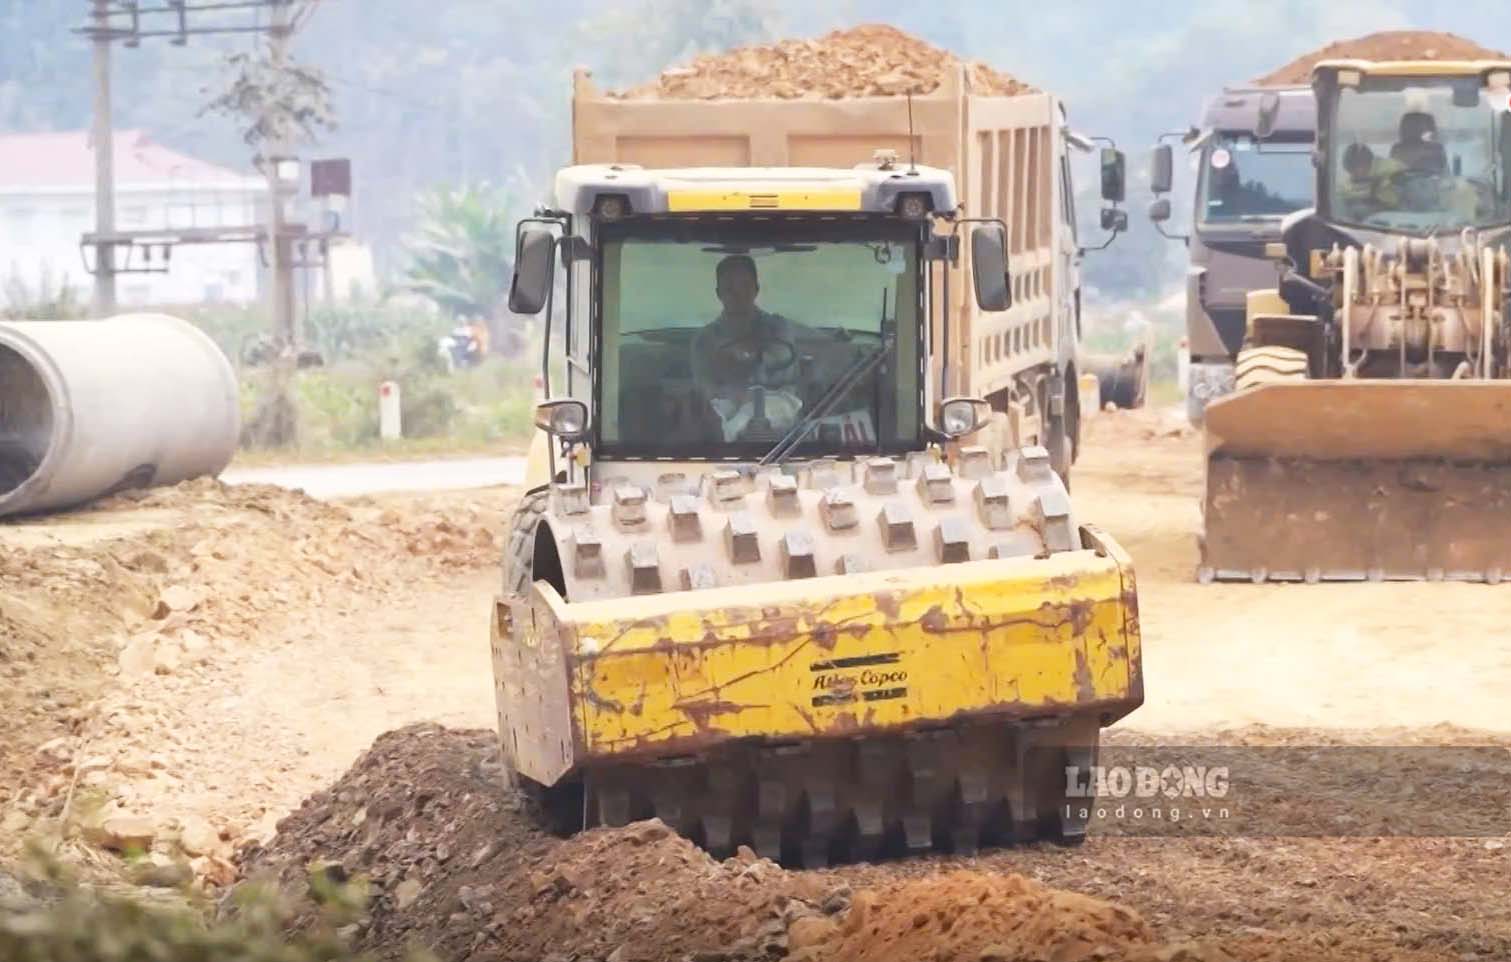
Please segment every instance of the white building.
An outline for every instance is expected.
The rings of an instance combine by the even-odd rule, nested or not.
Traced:
[[[33,294],[49,284],[55,292],[64,278],[87,303],[93,288],[86,264],[94,264],[94,251],[80,252],[80,236],[94,230],[94,151],[88,132],[0,135],[0,301],[15,280]],[[261,177],[241,174],[176,152],[155,143],[139,130],[115,133],[116,227],[118,231],[254,226],[264,218],[267,184]],[[124,273],[117,277],[117,296],[121,306],[255,301],[259,295],[260,260],[255,244],[177,245],[163,273]],[[141,251],[135,251],[129,267],[146,266]],[[160,252],[154,251],[151,267],[164,268]]]

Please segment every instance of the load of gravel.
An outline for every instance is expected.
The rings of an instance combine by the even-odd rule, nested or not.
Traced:
[[[1320,61],[1331,59],[1357,59],[1381,61],[1404,60],[1462,60],[1505,59],[1506,55],[1451,33],[1403,30],[1379,32],[1348,40],[1337,41],[1304,55],[1254,82],[1261,85],[1308,84],[1313,67]]]
[[[865,25],[830,33],[815,39],[796,39],[743,47],[722,53],[699,56],[688,65],[667,69],[654,81],[610,95],[626,99],[841,99],[850,97],[920,95],[936,90],[948,72],[963,60],[889,25]],[[968,88],[974,93],[1006,96],[1032,92],[1034,87],[979,62],[965,61]]]

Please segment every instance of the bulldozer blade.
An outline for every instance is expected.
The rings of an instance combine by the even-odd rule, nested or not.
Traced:
[[[1208,454],[1237,458],[1270,458],[1326,461],[1439,459],[1456,463],[1511,464],[1511,381],[1424,380],[1336,380],[1271,384],[1219,398],[1207,405],[1205,421]]]
[[[1269,385],[1215,401],[1207,408],[1207,467],[1200,579],[1265,581],[1378,580],[1454,580],[1499,582],[1511,564],[1511,383],[1451,381],[1337,381]]]

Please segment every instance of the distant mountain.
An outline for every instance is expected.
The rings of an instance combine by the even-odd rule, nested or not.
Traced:
[[[1130,155],[1131,235],[1087,262],[1089,284],[1122,297],[1167,290],[1179,282],[1182,252],[1150,230],[1143,215],[1145,150],[1161,132],[1183,128],[1193,120],[1203,98],[1226,83],[1251,79],[1333,39],[1404,27],[1452,31],[1496,49],[1511,49],[1511,20],[1504,0],[1382,0],[1346,3],[1294,0],[1182,0],[1153,4],[1100,0],[1045,5],[1041,0],[887,0],[552,0],[324,0],[295,47],[298,57],[327,71],[336,93],[341,129],[305,156],[351,156],[358,193],[352,214],[355,228],[376,242],[388,266],[395,266],[397,241],[412,223],[414,194],[431,184],[488,178],[539,196],[552,168],[566,158],[571,68],[588,65],[608,84],[648,80],[669,60],[744,41],[817,33],[839,25],[887,21],[966,57],[978,58],[1066,98],[1076,128],[1113,137]],[[0,130],[79,129],[90,122],[89,45],[69,30],[83,22],[89,6],[81,0],[12,0],[0,4]],[[198,115],[208,88],[220,83],[219,57],[250,42],[240,38],[175,47],[159,41],[115,51],[116,126],[141,128],[172,147],[217,163],[245,167],[246,152],[228,121]],[[1089,193],[1080,207],[1089,224],[1097,205]]]

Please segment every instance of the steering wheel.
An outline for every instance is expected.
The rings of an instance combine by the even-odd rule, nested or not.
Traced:
[[[752,384],[765,387],[778,387],[781,383],[779,377],[794,365],[798,358],[797,349],[791,341],[780,338],[758,336],[753,338],[731,338],[714,346],[712,356],[716,366],[737,372],[750,379]]]

